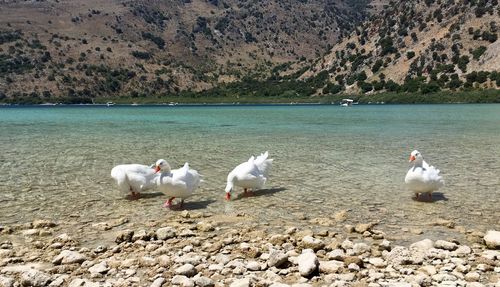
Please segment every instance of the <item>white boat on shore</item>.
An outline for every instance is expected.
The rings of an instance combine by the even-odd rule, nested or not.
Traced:
[[[113,106],[116,104],[112,102],[107,102],[106,104],[108,107]]]
[[[349,99],[342,99],[341,104],[340,102],[340,106],[345,107],[351,107],[354,101],[355,100]]]

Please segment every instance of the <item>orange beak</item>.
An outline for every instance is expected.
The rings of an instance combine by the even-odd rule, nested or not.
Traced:
[[[229,201],[231,198],[231,194],[230,193],[226,193],[226,195],[225,199]]]
[[[161,170],[160,166],[155,166],[154,171],[155,169],[155,173],[157,173]]]
[[[416,159],[414,155],[410,155],[409,162],[411,162],[415,160]]]

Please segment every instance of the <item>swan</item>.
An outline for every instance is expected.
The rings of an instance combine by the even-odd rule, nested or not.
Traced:
[[[426,163],[419,151],[415,150],[411,152],[409,162],[413,163],[412,167],[408,171],[405,178],[405,182],[408,187],[411,191],[415,192],[417,200],[419,198],[419,194],[427,193],[429,198],[432,199],[432,192],[435,191],[444,186],[445,183],[443,179],[439,174],[440,170]]]
[[[166,160],[161,159],[156,162],[154,171],[157,173],[161,172],[156,179],[156,184],[159,190],[168,196],[169,198],[163,206],[169,208],[172,206],[173,199],[177,198],[181,198],[180,206],[182,207],[184,200],[192,195],[201,182],[201,175],[195,170],[190,168],[188,163],[186,162],[182,168],[172,170],[170,166]]]
[[[243,187],[246,195],[248,189],[252,189],[252,191],[256,189],[261,189],[267,181],[272,165],[273,159],[268,159],[269,154],[267,150],[266,152],[256,157],[251,156],[247,162],[242,163],[234,168],[227,176],[227,184],[225,189],[226,195],[226,200],[230,200],[231,196],[231,193],[235,186]]]
[[[157,176],[152,166],[148,166],[139,164],[121,164],[123,165],[118,165],[112,168],[111,172],[111,176],[116,182],[121,192],[126,193],[131,193],[131,199],[138,199],[141,192],[150,189],[154,187],[156,182],[155,179]]]

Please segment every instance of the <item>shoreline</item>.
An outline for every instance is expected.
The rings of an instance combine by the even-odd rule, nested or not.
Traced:
[[[85,244],[81,238],[87,235],[83,229],[70,232],[65,224],[48,220],[36,220],[29,223],[0,226],[0,286],[17,286],[14,281],[26,286],[182,286],[272,286],[276,287],[297,286],[427,286],[439,284],[450,286],[498,286],[500,280],[500,232],[492,234],[471,230],[464,231],[467,240],[458,240],[451,238],[413,240],[408,244],[398,245],[373,222],[345,225],[341,223],[316,229],[311,228],[313,224],[302,224],[283,226],[268,226],[249,221],[245,214],[223,215],[183,210],[171,213],[162,218],[135,226],[123,217],[106,222],[92,223],[96,236],[107,239],[108,243]]]

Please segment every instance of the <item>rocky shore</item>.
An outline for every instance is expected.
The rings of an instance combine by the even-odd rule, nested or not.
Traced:
[[[78,241],[82,234],[67,234],[63,223],[40,219],[28,224],[0,226],[0,287],[35,286],[68,286],[72,287],[115,286],[229,286],[234,287],[257,286],[370,286],[500,286],[500,231],[467,232],[467,242],[459,242],[453,239],[433,240],[429,239],[417,240],[404,247],[390,241],[382,230],[376,229],[376,223],[341,226],[342,232],[327,228],[313,230],[305,226],[283,226],[272,229],[241,225],[224,225],[212,214],[185,211],[177,213],[164,222],[145,223],[142,229],[130,229],[115,222],[94,224],[101,237],[113,237],[114,243],[88,247]]]

